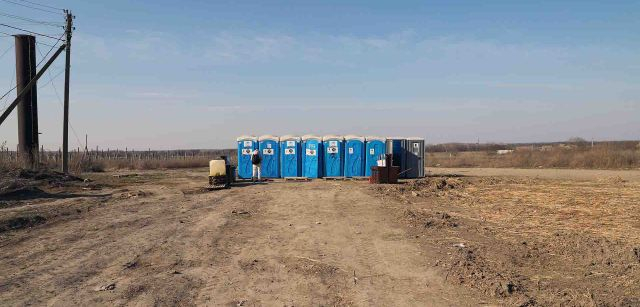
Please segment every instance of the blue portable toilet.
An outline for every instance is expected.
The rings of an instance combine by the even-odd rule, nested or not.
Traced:
[[[258,138],[259,145],[259,149],[262,160],[261,165],[261,176],[264,178],[279,178],[280,171],[279,162],[280,159],[279,154],[279,138],[275,136],[269,135],[263,135]]]
[[[323,175],[322,171],[323,167],[323,149],[322,138],[317,136],[311,135],[305,135],[301,137],[302,141],[302,165],[302,176],[308,178],[321,178]]]
[[[237,168],[237,177],[241,179],[250,179],[252,176],[252,170],[251,155],[252,151],[258,149],[258,145],[257,138],[253,136],[242,136],[237,138],[237,146],[238,150],[237,155],[237,159],[238,163]]]
[[[300,149],[301,147],[301,138],[296,136],[287,135],[280,137],[280,155],[281,175],[283,178],[290,177],[301,177],[302,171],[302,157]]]
[[[384,156],[386,153],[386,138],[378,137],[371,137],[366,137],[366,147],[365,154],[366,158],[365,167],[365,176],[371,176],[371,168],[377,165],[377,160],[384,160]]]
[[[352,135],[348,135],[344,137],[345,141],[344,160],[344,177],[359,177],[364,176],[365,162],[365,138],[363,137]]]
[[[324,156],[324,173],[323,171],[325,177],[340,177],[344,176],[343,162],[344,160],[344,138],[341,136],[332,135],[328,135],[323,137]]]

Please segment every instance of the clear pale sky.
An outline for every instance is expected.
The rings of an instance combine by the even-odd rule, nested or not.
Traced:
[[[77,17],[72,52],[71,123],[81,141],[89,134],[89,147],[155,149],[233,147],[236,136],[243,134],[342,134],[423,136],[429,143],[452,142],[506,142],[561,141],[574,136],[597,140],[640,139],[640,1],[212,1],[112,1],[32,0],[44,4],[71,9]],[[62,107],[49,81],[63,69],[62,57],[39,83],[41,145],[56,150],[61,144]],[[63,21],[63,17],[0,1],[0,12],[47,21]],[[14,50],[0,58],[0,90],[9,90],[14,73]],[[62,33],[60,29],[0,16],[0,22],[47,34]],[[17,133],[15,114],[0,129],[0,140],[15,148]],[[0,38],[0,53],[14,45],[11,37]],[[53,82],[61,97],[64,79],[62,74]],[[71,133],[72,148],[80,145]],[[38,38],[40,42],[52,44],[52,39]],[[50,47],[39,45],[44,54]],[[17,33],[4,27],[2,32]]]

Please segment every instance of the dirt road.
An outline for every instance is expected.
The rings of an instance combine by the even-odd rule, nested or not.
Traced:
[[[0,301],[4,305],[85,305],[334,306],[467,306],[490,305],[534,306],[562,305],[595,306],[640,306],[640,182],[612,174],[575,177],[544,173],[532,176],[497,174],[467,177],[478,170],[461,170],[400,185],[373,186],[363,182],[272,182],[258,185],[240,184],[230,190],[204,191],[206,169],[172,171],[148,171],[129,176],[114,177],[112,173],[87,175],[92,181],[63,184],[57,183],[2,196],[0,205]]]
[[[435,271],[432,255],[392,217],[394,208],[372,194],[367,185],[360,183],[335,183],[320,181],[308,183],[274,183],[237,187],[230,190],[203,193],[199,188],[203,183],[202,174],[195,172],[150,172],[140,176],[115,180],[114,186],[81,193],[92,197],[22,200],[19,206],[3,208],[2,216],[37,214],[47,219],[43,225],[0,233],[0,300],[9,305],[131,304],[136,305],[268,305],[272,306],[345,305],[431,305],[446,306],[475,305],[492,300],[470,289],[445,283],[443,276]]]

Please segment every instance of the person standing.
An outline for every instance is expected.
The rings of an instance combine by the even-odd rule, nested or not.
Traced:
[[[260,183],[261,179],[261,160],[262,160],[258,150],[257,149],[252,152],[251,158],[252,166],[252,181],[255,182],[256,178]]]

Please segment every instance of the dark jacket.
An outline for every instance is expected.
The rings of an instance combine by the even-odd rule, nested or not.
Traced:
[[[259,154],[253,154],[251,157],[251,161],[253,165],[259,165],[261,162],[261,158]]]

